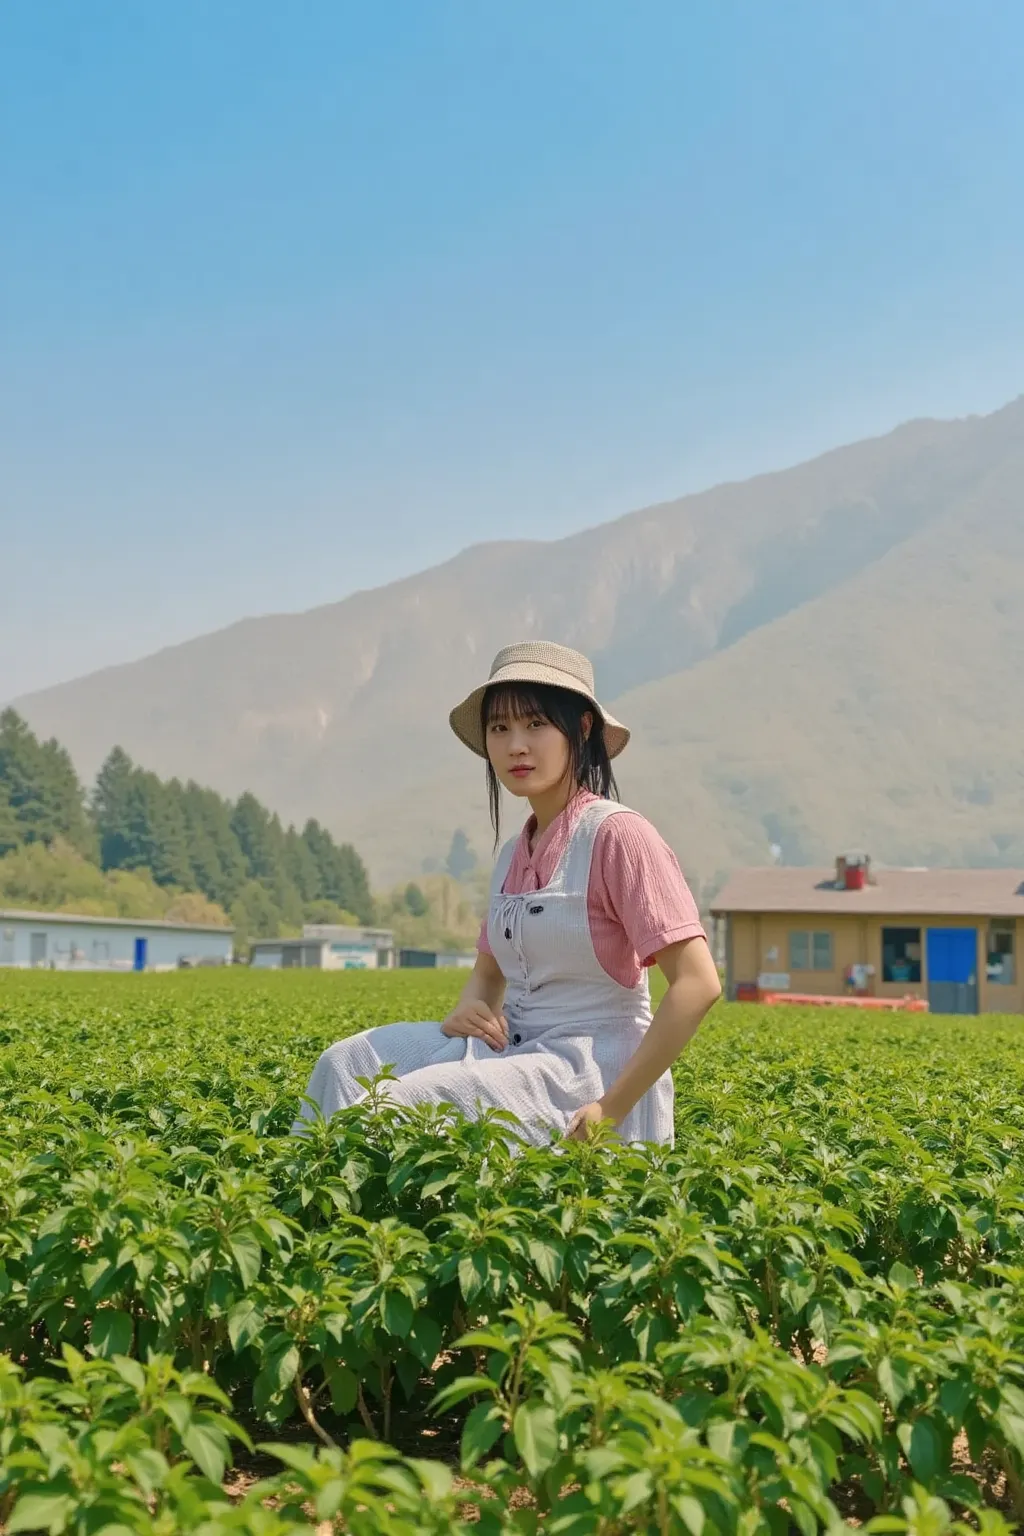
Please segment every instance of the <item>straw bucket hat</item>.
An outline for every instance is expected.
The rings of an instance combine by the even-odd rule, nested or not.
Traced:
[[[537,641],[511,645],[499,651],[492,662],[488,681],[474,689],[449,715],[451,727],[460,740],[480,757],[487,757],[481,717],[482,700],[488,687],[508,683],[533,683],[553,685],[583,696],[590,702],[604,723],[604,735],[609,757],[615,758],[628,743],[631,732],[604,709],[595,696],[592,664],[582,653],[552,642]]]

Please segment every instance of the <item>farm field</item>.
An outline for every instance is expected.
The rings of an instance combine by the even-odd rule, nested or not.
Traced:
[[[242,972],[117,977],[0,973],[0,1522],[8,1532],[364,1533],[512,1532],[777,1536],[854,1526],[931,1536],[973,1529],[997,1536],[1024,1514],[1024,1019],[900,1017],[720,1006],[677,1069],[677,1147],[638,1152],[597,1145],[511,1152],[500,1123],[450,1124],[443,1115],[348,1111],[302,1140],[287,1134],[312,1061],[330,1040],[379,1022],[442,1016],[461,986],[458,973],[255,974]]]

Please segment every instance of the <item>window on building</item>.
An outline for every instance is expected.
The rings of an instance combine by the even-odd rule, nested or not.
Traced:
[[[791,971],[812,971],[831,972],[834,966],[832,933],[827,931],[792,931],[789,936],[789,962]]]
[[[989,927],[987,945],[987,978],[989,982],[998,985],[1014,985],[1016,978],[1015,955],[1015,923],[1011,920],[1005,921],[993,921]]]
[[[917,928],[884,927],[882,933],[883,981],[887,983],[898,983],[920,984],[922,976],[921,963],[922,957],[921,930]]]

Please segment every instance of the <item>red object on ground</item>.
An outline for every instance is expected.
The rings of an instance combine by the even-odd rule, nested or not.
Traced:
[[[847,890],[860,890],[865,888],[866,882],[866,869],[862,866],[848,866],[845,875],[845,885]]]
[[[760,1001],[766,1005],[802,1005],[848,1007],[886,1011],[929,1012],[929,1005],[925,999],[909,996],[898,998],[888,998],[842,995],[819,995],[773,992],[765,992],[760,995]]]
[[[737,1002],[757,1002],[760,998],[760,992],[756,983],[738,983],[735,989],[735,998]]]

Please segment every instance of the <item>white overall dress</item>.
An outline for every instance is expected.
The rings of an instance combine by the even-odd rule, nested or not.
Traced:
[[[448,1038],[437,1023],[398,1023],[382,1026],[338,1042],[323,1053],[312,1072],[306,1096],[327,1116],[366,1097],[356,1077],[372,1077],[386,1064],[391,1064],[401,1080],[387,1084],[387,1098],[397,1104],[450,1104],[472,1119],[489,1107],[511,1110],[520,1120],[525,1138],[538,1146],[565,1129],[577,1108],[602,1098],[641,1042],[652,1018],[646,971],[635,987],[624,987],[607,974],[594,952],[586,898],[596,833],[606,817],[626,808],[601,799],[582,809],[549,884],[536,891],[511,896],[502,891],[517,840],[512,838],[501,851],[492,878],[488,924],[488,942],[507,982],[503,1011],[509,1028],[509,1044],[499,1053],[477,1038]],[[635,1106],[618,1129],[623,1141],[672,1144],[674,1102],[671,1075],[666,1072]]]

